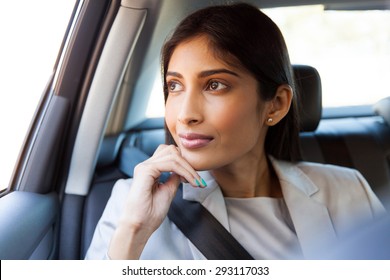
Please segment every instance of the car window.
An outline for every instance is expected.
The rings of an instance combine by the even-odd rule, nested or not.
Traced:
[[[373,104],[380,99],[389,96],[390,92],[384,85],[390,75],[390,27],[386,23],[390,22],[390,10],[326,10],[323,5],[312,5],[310,6],[288,7],[266,9],[262,10],[275,21],[280,28],[285,38],[293,64],[304,64],[314,66],[320,73],[323,91],[323,107],[335,107]],[[159,102],[162,95],[160,75],[156,75],[156,85],[151,96],[147,113],[148,117],[163,116],[164,111],[163,104]]]
[[[390,92],[384,89],[384,83],[390,75],[390,70],[388,66],[390,61],[390,30],[385,22],[390,22],[390,10],[376,10],[327,10],[321,5],[308,6],[268,9],[264,11],[277,23],[285,37],[290,52],[292,63],[299,64],[307,64],[316,67],[321,76],[323,91],[323,107],[331,107],[372,104],[384,97],[388,96]]]
[[[21,1],[3,1],[0,13],[0,32],[1,36],[0,53],[0,127],[1,131],[0,150],[0,190],[7,188],[11,175],[25,136],[46,84],[53,71],[53,67],[67,27],[75,2],[67,0],[56,0],[54,4],[53,0],[42,0],[32,1],[25,0]]]

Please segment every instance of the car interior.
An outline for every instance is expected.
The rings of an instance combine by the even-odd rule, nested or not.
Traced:
[[[155,79],[160,77],[159,55],[162,44],[176,24],[186,15],[200,8],[226,1],[132,0],[116,1],[78,1],[63,46],[63,52],[59,57],[57,73],[53,76],[39,107],[14,177],[9,192],[0,199],[0,223],[3,228],[11,227],[0,235],[1,259],[83,259],[90,244],[97,223],[110,196],[113,186],[118,179],[131,178],[135,165],[151,156],[159,144],[165,143],[164,117],[147,117],[146,112]],[[390,210],[390,99],[383,99],[372,105],[361,108],[347,108],[337,111],[327,110],[322,106],[323,91],[320,73],[314,65],[293,64],[293,68],[301,104],[301,128],[300,137],[303,160],[355,168],[361,172],[385,207]],[[324,1],[251,0],[245,1],[263,8],[320,3],[341,9],[389,9],[388,1]],[[9,214],[9,208],[16,204],[23,206]],[[11,217],[18,217],[18,227]]]

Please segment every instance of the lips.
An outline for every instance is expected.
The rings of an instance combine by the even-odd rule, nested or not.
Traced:
[[[208,145],[214,138],[212,136],[202,135],[204,134],[190,133],[181,133],[180,135],[179,133],[180,140],[183,147],[189,149],[195,149],[204,147]]]

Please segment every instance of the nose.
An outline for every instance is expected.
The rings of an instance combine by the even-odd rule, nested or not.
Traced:
[[[195,90],[191,90],[183,94],[182,100],[179,111],[178,117],[178,121],[183,124],[188,125],[193,125],[201,123],[203,120],[203,101],[202,94]]]

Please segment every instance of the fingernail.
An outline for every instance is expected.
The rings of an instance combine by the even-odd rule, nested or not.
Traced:
[[[203,178],[201,178],[202,185],[205,187],[207,187],[207,184]]]
[[[196,180],[195,178],[195,182],[198,188],[199,186],[200,188],[200,183],[197,178]]]

